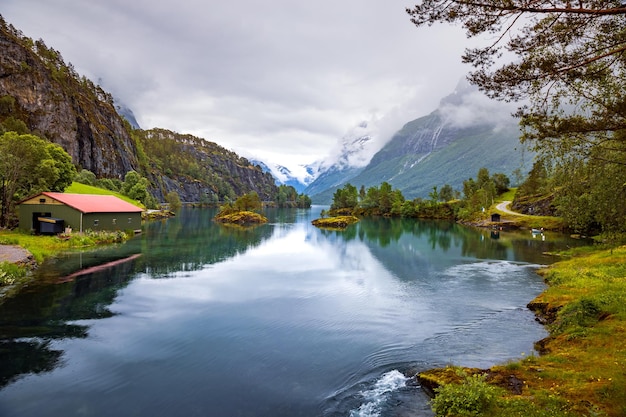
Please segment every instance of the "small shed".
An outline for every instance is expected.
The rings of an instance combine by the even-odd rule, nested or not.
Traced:
[[[44,192],[20,202],[18,206],[19,225],[20,229],[37,233],[50,233],[54,234],[61,233],[68,227],[81,232],[87,230],[139,230],[141,226],[141,214],[143,209],[112,195],[96,195]]]
[[[51,217],[37,217],[37,226],[39,226],[35,229],[38,233],[47,234],[58,234],[64,232],[64,221],[65,220]]]
[[[491,213],[491,222],[495,222],[497,223],[501,222],[501,215],[497,213],[493,213],[492,215]]]

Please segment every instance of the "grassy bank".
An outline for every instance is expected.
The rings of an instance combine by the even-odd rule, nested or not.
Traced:
[[[617,417],[626,415],[626,246],[611,250],[593,250],[588,248],[574,254],[572,258],[558,263],[540,272],[550,287],[528,305],[547,326],[550,336],[536,344],[541,356],[527,355],[523,359],[484,370],[449,368],[428,371],[420,375],[426,384],[443,384],[433,404],[438,416],[462,416],[479,415],[483,416],[566,417],[580,416]]]
[[[47,258],[69,250],[85,247],[122,242],[133,236],[133,232],[116,231],[106,232],[108,231],[78,233],[74,233],[68,236],[43,236],[33,235],[15,230],[11,231],[5,230],[0,230],[0,245],[15,245],[23,248],[30,252],[38,265]],[[29,267],[16,265],[6,262],[0,262],[0,289],[6,285],[19,285],[24,280],[28,279]]]

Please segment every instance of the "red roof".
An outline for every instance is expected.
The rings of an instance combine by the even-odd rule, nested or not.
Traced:
[[[70,193],[44,192],[42,194],[84,213],[90,213],[113,212],[117,213],[142,212],[143,209],[112,195],[68,194]]]

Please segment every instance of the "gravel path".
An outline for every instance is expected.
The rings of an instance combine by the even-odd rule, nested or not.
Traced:
[[[509,210],[507,207],[511,202],[512,201],[503,201],[496,206],[496,209],[507,214],[518,216],[527,216],[527,215]]]
[[[32,262],[32,254],[27,250],[19,246],[13,245],[0,245],[0,262],[20,263],[24,264]]]

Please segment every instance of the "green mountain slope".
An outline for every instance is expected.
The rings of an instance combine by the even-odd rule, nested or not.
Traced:
[[[441,130],[437,144],[430,149],[415,144],[411,139],[420,134],[424,136],[438,134],[428,129],[439,115],[431,115],[412,123],[409,130],[405,125],[404,134],[408,130],[412,135],[396,135],[389,144],[382,149],[362,172],[351,180],[352,184],[376,185],[385,180],[396,188],[400,189],[407,198],[426,197],[433,187],[449,184],[456,189],[461,189],[463,181],[476,175],[479,168],[486,167],[491,172],[502,172],[510,176],[518,168],[524,169],[524,162],[532,157],[523,153],[518,139],[519,131],[515,125],[499,128],[487,125],[481,125],[462,129],[444,126]]]
[[[177,190],[183,201],[198,202],[214,202],[232,199],[252,191],[256,192],[262,200],[273,200],[278,191],[274,177],[269,173],[263,172],[260,166],[251,164],[248,160],[217,144],[188,134],[181,134],[164,129],[152,129],[150,130],[135,130],[133,134],[146,156],[144,171],[151,182],[153,195],[162,201],[169,190]]]
[[[447,184],[460,191],[463,181],[474,176],[481,167],[487,167],[491,173],[502,172],[511,177],[516,168],[524,172],[531,166],[533,155],[529,152],[524,152],[519,140],[520,133],[516,121],[512,118],[504,123],[500,122],[489,123],[482,120],[459,122],[454,120],[451,115],[446,113],[443,107],[430,114],[407,123],[392,138],[372,159],[368,165],[358,174],[345,178],[341,184],[322,191],[312,196],[314,202],[320,204],[330,204],[334,191],[348,182],[359,188],[362,184],[366,187],[376,186],[385,181],[401,191],[406,198],[427,197],[434,186],[440,187]]]
[[[117,113],[112,95],[76,72],[71,64],[66,64],[59,52],[45,45],[43,40],[33,41],[0,17],[0,122],[0,134],[10,130],[38,135],[60,145],[72,158],[73,163],[80,169],[90,170],[98,178],[123,179],[129,171],[136,171],[151,181],[150,192],[161,202],[169,191],[177,191],[182,201],[192,202],[231,199],[255,190],[263,200],[273,199],[278,191],[274,178],[243,158],[210,141],[160,129],[147,130],[135,129]]]

